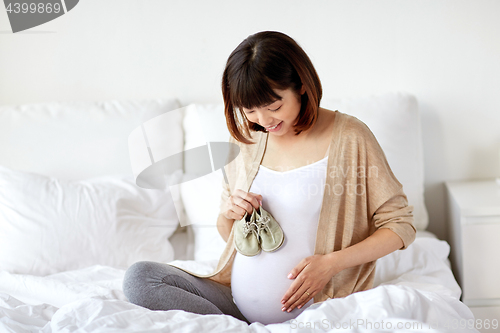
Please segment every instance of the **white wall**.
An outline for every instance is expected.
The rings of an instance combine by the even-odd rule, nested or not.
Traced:
[[[259,1],[82,0],[74,9],[58,19],[24,32],[11,34],[6,11],[0,9],[0,105],[71,100],[135,99],[177,96],[184,106],[192,102],[221,102],[220,81],[225,62],[231,51],[248,35],[264,30],[279,30],[293,37],[309,54],[322,80],[325,98],[360,96],[398,90],[410,92],[419,100],[423,120],[426,184],[426,201],[430,217],[429,230],[446,240],[446,200],[443,182],[449,180],[486,178],[500,176],[500,1],[490,0],[371,0]]]

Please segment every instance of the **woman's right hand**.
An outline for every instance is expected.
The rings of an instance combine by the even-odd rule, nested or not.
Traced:
[[[230,196],[223,205],[221,213],[226,219],[233,220],[241,220],[244,216],[246,211],[251,215],[253,212],[253,208],[258,209],[261,204],[262,206],[262,195],[250,192],[246,192],[240,189],[236,189],[234,193]]]

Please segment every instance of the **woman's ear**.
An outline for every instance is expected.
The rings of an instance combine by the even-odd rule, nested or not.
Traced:
[[[300,91],[300,95],[303,95],[305,93],[306,89],[304,85],[302,84],[301,90]]]

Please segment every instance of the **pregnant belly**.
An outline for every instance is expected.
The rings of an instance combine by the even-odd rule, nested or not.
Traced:
[[[262,251],[258,256],[248,257],[237,253],[233,264],[231,280],[232,295],[236,304],[243,315],[251,322],[259,322],[265,325],[273,323],[280,323],[294,318],[314,302],[312,299],[300,309],[295,308],[290,313],[281,311],[282,305],[281,300],[288,289],[294,280],[288,279],[286,275],[304,258],[301,256],[290,256],[285,246],[276,251],[269,253]]]

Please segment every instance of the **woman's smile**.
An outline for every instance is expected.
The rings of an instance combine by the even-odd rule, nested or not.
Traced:
[[[269,127],[266,127],[266,130],[270,132],[276,132],[280,130],[282,126],[281,127],[282,121],[280,121],[277,125]]]

